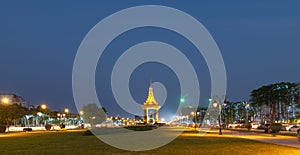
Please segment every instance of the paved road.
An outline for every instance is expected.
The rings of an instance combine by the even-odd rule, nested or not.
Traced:
[[[232,137],[236,137],[248,139],[258,141],[280,145],[288,146],[293,147],[300,148],[300,142],[297,137],[292,136],[288,136],[276,135],[268,134],[253,132],[242,132],[236,131],[224,130],[223,133],[223,135]]]

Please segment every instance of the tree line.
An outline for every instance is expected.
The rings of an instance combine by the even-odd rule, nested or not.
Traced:
[[[295,122],[297,118],[296,113],[296,108],[300,107],[299,101],[300,97],[300,83],[283,82],[272,84],[262,86],[257,89],[252,90],[250,96],[250,101],[236,102],[225,101],[225,105],[223,109],[223,120],[227,123],[232,123],[236,121],[244,122],[251,119],[260,120],[260,123],[264,124],[265,123],[270,123],[272,124],[276,122]]]

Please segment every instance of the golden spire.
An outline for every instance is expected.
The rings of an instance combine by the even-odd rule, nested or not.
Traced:
[[[147,99],[144,104],[145,105],[158,105],[158,104],[155,99],[154,97],[152,85],[152,81],[151,79],[150,84],[149,91]]]

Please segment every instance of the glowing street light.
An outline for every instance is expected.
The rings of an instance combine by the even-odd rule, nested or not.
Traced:
[[[41,109],[45,110],[47,107],[45,104],[42,104],[41,107]]]
[[[65,107],[64,112],[68,114],[69,113],[69,109],[67,107],[66,109]]]
[[[59,123],[61,123],[62,115],[63,114],[57,113],[57,118],[58,116]]]
[[[217,108],[218,104],[217,102],[214,102],[213,105],[214,108]]]
[[[81,115],[85,114],[84,113],[82,110],[78,113]]]
[[[180,103],[184,103],[185,102],[185,98],[181,97],[183,98],[180,98]]]
[[[11,103],[10,102],[9,98],[5,97],[3,99],[2,97],[2,101],[1,99],[2,103],[7,104]]]

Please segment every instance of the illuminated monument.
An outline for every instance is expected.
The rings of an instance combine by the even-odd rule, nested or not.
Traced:
[[[150,124],[153,123],[158,123],[158,111],[160,108],[160,107],[156,101],[154,97],[152,85],[152,82],[150,82],[149,92],[148,95],[147,99],[144,103],[144,105],[142,105],[142,109],[144,110],[144,123]],[[154,114],[154,119],[153,117]]]

